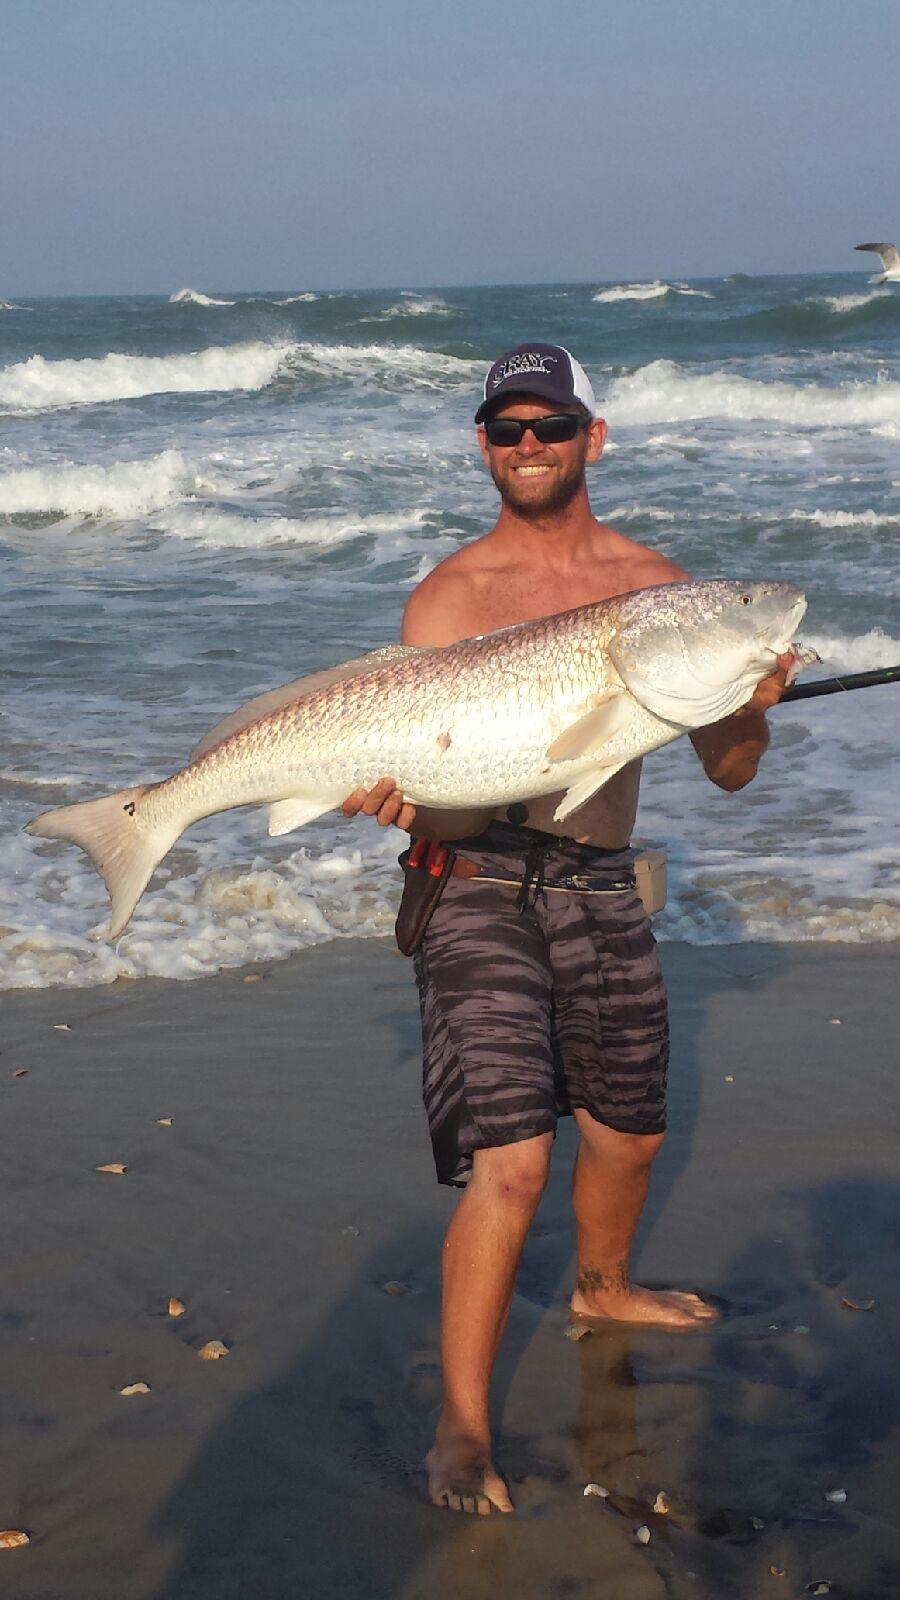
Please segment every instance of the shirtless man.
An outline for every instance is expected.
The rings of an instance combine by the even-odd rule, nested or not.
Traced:
[[[550,888],[553,874],[573,865],[620,877],[630,866],[628,846],[637,806],[641,762],[632,762],[566,821],[566,836],[552,818],[559,795],[536,798],[522,810],[440,813],[410,806],[390,778],[347,798],[344,814],[366,813],[419,835],[450,841],[489,872],[512,864],[520,881],[528,848],[536,843],[547,865],[547,888],[522,899],[517,884],[450,879],[416,959],[425,1044],[426,1097],[440,1181],[466,1184],[444,1244],[442,1324],[443,1407],[427,1465],[432,1502],[480,1514],[513,1510],[507,1487],[492,1461],[487,1394],[526,1236],[547,1180],[557,1112],[573,1110],[580,1136],[572,1186],[579,1258],[572,1313],[682,1330],[707,1325],[716,1313],[695,1294],[641,1288],[629,1280],[629,1253],[648,1188],[651,1164],[663,1141],[668,1036],[664,994],[648,920],[635,893],[581,893]],[[584,469],[601,457],[607,432],[583,368],[561,347],[535,343],[510,351],[490,368],[476,422],[480,453],[501,497],[495,527],[439,564],[410,595],[401,639],[413,646],[439,646],[640,588],[689,577],[678,565],[597,520],[590,507]],[[789,656],[742,710],[690,737],[709,779],[727,791],[739,790],[752,779],[769,741],[764,712],[781,697]],[[588,1026],[578,1034],[577,1013],[586,988]],[[529,425],[551,418],[572,418],[537,431]]]

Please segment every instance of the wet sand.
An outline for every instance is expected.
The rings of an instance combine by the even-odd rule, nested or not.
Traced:
[[[6,994],[0,1064],[5,1259],[0,1290],[3,1437],[0,1526],[27,1530],[30,1546],[0,1553],[0,1583],[11,1600],[463,1600],[571,1596],[634,1600],[802,1595],[818,1579],[836,1596],[883,1600],[900,1594],[900,1488],[898,1052],[898,947],[796,946],[662,947],[673,1009],[672,1124],[640,1232],[637,1277],[720,1296],[726,1313],[715,1332],[681,1337],[614,1329],[571,1343],[563,1337],[573,1261],[568,1195],[573,1130],[562,1127],[549,1188],[527,1249],[495,1389],[499,1464],[510,1480],[518,1515],[478,1521],[428,1507],[420,1471],[438,1400],[437,1336],[440,1239],[455,1197],[435,1184],[418,1092],[418,1020],[408,967],[387,943],[344,941],[275,965],[185,984],[146,981],[90,990]],[[195,1352],[216,1337],[230,1346],[226,1359],[203,1363]],[[672,1502],[667,1517],[649,1510],[661,1489]],[[581,1493],[590,1480],[612,1491],[608,1501]],[[141,1380],[152,1392],[123,1398],[121,1387]],[[128,1165],[124,1177],[93,1170],[110,1161]],[[179,1320],[165,1314],[170,1295],[187,1306]]]

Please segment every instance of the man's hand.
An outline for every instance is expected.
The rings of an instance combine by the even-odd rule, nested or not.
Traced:
[[[793,651],[789,651],[777,658],[776,670],[761,680],[749,702],[741,709],[745,712],[750,711],[765,713],[780,700],[784,691],[792,680],[792,670],[798,659]]]
[[[416,807],[405,801],[402,793],[398,790],[392,777],[383,777],[374,787],[368,790],[361,788],[349,795],[340,807],[342,814],[350,818],[360,813],[371,816],[375,816],[380,826],[385,827],[395,825],[406,831],[410,830],[416,815]]]

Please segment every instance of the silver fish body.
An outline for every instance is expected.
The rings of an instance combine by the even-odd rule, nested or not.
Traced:
[[[184,768],[165,781],[42,814],[27,829],[41,837],[73,839],[86,849],[108,885],[112,902],[111,937],[122,931],[155,866],[188,825],[205,816],[239,805],[268,803],[271,834],[284,833],[339,805],[346,795],[389,772],[410,802],[440,809],[498,805],[565,790],[554,816],[562,821],[626,764],[690,730],[720,719],[744,704],[790,642],[807,605],[801,593],[789,584],[709,580],[655,586],[438,649],[394,646],[258,697],[213,729]]]

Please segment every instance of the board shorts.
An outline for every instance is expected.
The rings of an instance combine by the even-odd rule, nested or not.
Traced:
[[[552,879],[587,873],[620,882],[632,876],[631,850],[603,851],[536,830],[495,822],[480,836],[453,842],[457,854],[480,864],[483,872],[518,873],[517,883],[450,876],[414,959],[422,1019],[424,1099],[439,1182],[463,1187],[471,1174],[474,1150],[502,1146],[556,1130],[557,1119],[579,1107],[611,1129],[637,1135],[664,1132],[669,1036],[666,996],[649,919],[634,887],[603,893],[551,888]],[[531,894],[521,892],[521,879],[537,848],[541,867]]]

